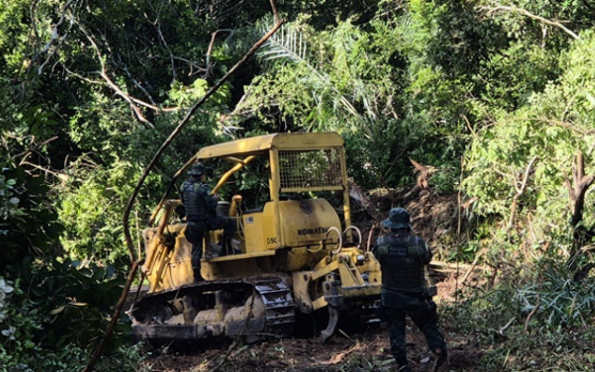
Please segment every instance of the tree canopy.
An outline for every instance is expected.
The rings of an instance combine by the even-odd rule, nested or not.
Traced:
[[[589,1],[517,0],[401,0],[397,1],[279,0],[274,4],[287,23],[192,116],[182,135],[175,138],[144,182],[132,212],[132,226],[142,226],[176,171],[203,145],[259,134],[290,131],[338,131],[346,140],[349,172],[355,183],[366,190],[412,188],[416,182],[411,159],[431,171],[430,191],[436,195],[460,195],[456,215],[466,231],[452,232],[441,248],[441,260],[482,261],[495,266],[516,260],[540,265],[551,259],[557,278],[571,278],[591,264],[590,251],[595,233],[592,196],[595,107],[595,8]],[[0,363],[14,368],[29,350],[53,349],[72,343],[83,350],[98,341],[96,331],[103,328],[125,271],[129,266],[121,217],[137,182],[153,155],[187,113],[273,24],[270,1],[92,0],[14,0],[0,2],[0,247]],[[53,331],[75,313],[86,325],[93,318],[92,330],[75,329],[60,338]],[[93,299],[72,299],[81,288],[94,288],[106,295]],[[558,315],[552,326],[572,325],[577,317]],[[51,291],[55,301],[40,301],[44,290]],[[594,308],[590,302],[579,318],[585,320]],[[254,180],[244,179],[239,187],[253,186]],[[543,274],[537,269],[527,276],[534,279]],[[27,286],[36,286],[41,293],[28,293]],[[31,369],[42,360],[27,359]],[[529,302],[542,299],[533,291]]]

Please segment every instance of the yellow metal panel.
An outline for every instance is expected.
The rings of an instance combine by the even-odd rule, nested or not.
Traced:
[[[272,216],[273,221],[266,221],[267,223],[268,231],[264,231],[265,235],[270,235],[272,229],[272,234],[274,234],[275,240],[269,242],[267,249],[274,247],[279,247],[284,245],[281,233],[279,219],[280,215],[279,204],[280,198],[279,194],[280,190],[280,179],[279,156],[278,151],[273,149],[270,153],[269,165],[270,165],[269,177],[270,193],[270,198],[272,204],[269,203],[266,205],[273,209],[268,212],[269,219]]]
[[[317,300],[312,301],[312,306],[314,310],[317,310],[325,307],[329,304],[328,303],[323,296],[320,297],[316,299]]]
[[[308,247],[319,246],[321,240],[325,238],[326,234],[330,227],[341,228],[340,219],[329,202],[324,199],[306,199],[308,200],[271,202],[265,205],[262,215],[262,231],[263,241],[265,249],[275,249],[281,247]],[[328,238],[328,242],[336,241],[337,237],[331,234]],[[278,218],[275,218],[275,206],[279,209]],[[281,231],[281,236],[277,235],[277,231]]]
[[[243,277],[249,277],[257,275],[262,272],[259,268],[258,260],[263,258],[246,258],[239,260],[230,260],[222,262],[218,259],[206,260],[201,260],[201,275],[207,280],[214,280],[226,278]]]
[[[324,187],[311,187],[307,188],[307,191],[312,191],[316,192],[321,191],[339,191],[344,190],[344,186],[328,186]],[[305,188],[301,187],[303,188],[283,188],[282,187],[281,192],[287,193],[298,192],[303,192]]]
[[[364,256],[364,264],[359,266],[358,265],[358,269],[361,273],[368,272],[368,282],[371,284],[381,284],[382,280],[381,279],[381,271],[380,264],[373,254],[370,252],[366,252]]]
[[[350,204],[348,182],[347,178],[346,159],[345,152],[343,147],[340,152],[341,159],[340,164],[341,162],[341,167],[342,183],[345,187],[343,193],[343,203],[344,215],[345,227],[348,228],[351,226],[351,217]],[[351,230],[347,230],[347,237],[350,241],[352,238]]]
[[[193,274],[191,262],[191,244],[185,239],[184,234],[185,224],[165,225],[164,230],[171,236],[175,236],[175,241],[168,241],[164,236],[160,239],[153,235],[147,247],[147,257],[149,257],[143,268],[148,278],[149,284],[149,292],[154,292],[178,287],[193,282]],[[149,229],[145,234],[149,234],[157,229]]]
[[[262,226],[260,231],[263,238],[263,248],[269,250],[273,250],[281,247],[282,243],[281,238],[278,233],[279,231],[279,220],[276,216],[278,215],[275,206],[279,203],[272,202],[268,202],[263,209],[262,218]]]
[[[231,156],[248,155],[260,153],[264,153],[273,148],[280,150],[283,149],[293,150],[326,148],[343,146],[343,139],[338,133],[278,133],[268,135],[246,138],[214,145],[204,147],[192,158],[198,160]]]
[[[318,268],[312,271],[311,275],[312,279],[313,280],[317,280],[336,270],[338,270],[339,266],[338,262],[336,260],[329,262],[325,259],[318,264]]]
[[[336,258],[339,263],[339,270],[341,281],[341,287],[362,287],[366,285],[360,273],[356,268],[349,254],[341,254]]]
[[[309,288],[311,279],[309,272],[301,271],[293,272],[292,275],[293,293],[294,299],[298,307],[302,312],[307,313],[311,313],[313,310],[312,300],[309,292]]]
[[[260,252],[265,248],[264,244],[262,231],[263,231],[263,213],[251,213],[249,214],[245,214],[242,216],[243,222],[243,231],[245,239],[245,246],[247,254],[254,252]]]
[[[341,136],[338,133],[330,132],[328,133],[290,133],[278,134],[273,140],[272,146],[279,150],[298,150],[315,149],[335,147],[342,147],[344,142]]]
[[[283,236],[283,243],[287,246],[291,247],[310,246],[318,246],[321,240],[325,238],[329,228],[334,227],[341,229],[341,225],[340,220],[334,209],[326,199],[309,199],[308,200],[292,201],[283,201],[279,202],[281,228]],[[337,238],[333,233],[328,239],[335,239]]]
[[[272,135],[259,136],[241,139],[204,147],[198,151],[194,158],[199,160],[206,159],[230,156],[234,156],[267,152],[271,147],[272,141],[276,134],[270,134]]]
[[[210,262],[221,262],[225,261],[244,260],[250,258],[265,257],[270,256],[274,256],[276,252],[274,251],[271,250],[267,251],[255,251],[250,253],[242,254],[236,254],[225,256],[218,257],[207,260]]]

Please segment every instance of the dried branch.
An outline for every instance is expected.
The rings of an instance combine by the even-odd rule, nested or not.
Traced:
[[[57,48],[52,49],[52,48],[57,39],[61,43],[66,37],[68,33],[67,30],[61,38],[58,31],[58,29],[63,23],[66,17],[66,13],[71,6],[76,0],[69,0],[62,9],[59,21],[53,26],[52,30],[52,34],[50,39],[42,49],[32,58],[32,62],[28,68],[32,68],[35,64],[34,62],[44,53],[48,52],[51,48],[51,51],[44,62],[39,65],[37,73],[39,75],[41,75],[44,67],[48,64],[53,55],[57,52]],[[35,23],[33,13],[32,15],[32,26],[34,30],[35,35],[37,35],[37,29]],[[31,9],[32,13],[34,10],[34,4],[32,4]],[[71,26],[72,28],[72,21]]]
[[[50,175],[62,181],[68,181],[70,178],[70,176],[64,173],[58,172],[27,161],[22,161],[18,164],[21,165],[19,166],[26,165],[39,170],[45,173],[46,178]]]
[[[508,225],[506,230],[509,237],[510,238],[509,234],[513,224],[516,211],[518,204],[518,200],[523,193],[526,187],[530,172],[534,162],[536,161],[538,157],[536,155],[528,164],[523,177],[520,187],[518,185],[516,179],[514,185],[516,192],[515,196],[513,198],[513,202],[511,208],[511,212]]]
[[[157,104],[149,93],[132,75],[125,64],[121,68],[128,76],[129,78],[138,89],[142,91],[149,100],[150,101],[152,105],[156,106]]]
[[[242,6],[245,5],[247,0],[241,0],[236,2],[236,4],[232,6],[227,9],[220,12],[215,15],[216,14],[212,14],[217,18],[222,18],[226,16],[234,14],[238,11],[239,11]],[[276,9],[273,8],[273,14],[275,15],[277,14]],[[276,23],[280,22],[278,18],[275,19]]]
[[[214,44],[218,33],[225,31],[231,31],[229,30],[218,30],[214,32],[213,31],[211,38],[207,51],[206,56],[206,67],[204,73],[204,78],[207,78],[212,68],[211,63],[211,57]]]
[[[506,337],[504,334],[504,333],[512,324],[512,323],[517,319],[513,317],[502,327],[498,330],[498,333],[502,336]]]
[[[169,53],[170,60],[172,71],[172,84],[177,80],[176,76],[176,72],[174,58],[173,52],[171,50],[165,39],[165,38],[161,29],[161,24],[157,23],[156,27],[159,38]]]
[[[135,85],[139,89],[145,94],[151,103],[146,102],[129,95],[122,90],[118,85],[113,82],[107,73],[107,70],[103,61],[103,56],[95,42],[89,34],[81,26],[81,30],[90,42],[98,56],[101,68],[102,69],[98,73],[103,79],[105,83],[98,81],[91,80],[64,67],[67,72],[78,78],[93,84],[102,84],[113,90],[131,105],[131,109],[135,117],[152,129],[154,127],[152,123],[146,119],[137,105],[145,107],[157,112],[170,112],[180,110],[176,107],[159,107],[149,93],[132,75],[125,64],[122,63],[121,58],[119,63],[112,59],[113,64],[124,71]],[[109,45],[105,46],[111,51]]]
[[[422,165],[416,161],[410,158],[409,157],[410,162],[414,165],[415,171],[413,172],[419,173],[416,184],[419,187],[424,189],[428,189],[429,187],[429,180],[430,176],[435,170]]]
[[[535,15],[531,13],[524,9],[512,6],[504,6],[500,5],[496,7],[480,7],[488,11],[488,14],[500,11],[506,11],[515,13],[519,13],[528,17],[539,21],[545,24],[560,28],[576,40],[580,39],[579,36],[567,28],[561,23],[556,21],[552,21],[540,16]]]
[[[549,124],[553,126],[557,126],[563,128],[581,135],[582,136],[586,136],[590,135],[595,134],[595,129],[584,130],[573,125],[573,124],[558,120],[543,117],[537,118],[530,118],[524,117],[522,118],[515,118],[502,121],[503,123],[510,122],[528,121],[529,122],[544,122]]]
[[[207,70],[196,63],[188,59],[176,56],[173,56],[174,59],[177,60],[187,63],[190,67],[190,71],[188,75],[189,76],[191,76],[195,74],[193,71],[193,69],[195,69],[199,72],[203,72]]]
[[[32,0],[30,7],[31,27],[32,33],[34,37],[35,41],[36,40],[38,39],[38,35],[37,26],[35,15],[36,8],[39,2],[39,0],[34,0],[33,2]]]
[[[105,332],[101,341],[88,364],[83,370],[82,372],[92,372],[97,361],[102,352],[107,341],[111,335],[120,315],[128,294],[133,281],[137,270],[140,264],[140,260],[139,262],[133,262],[132,267],[130,270],[126,283],[116,307],[115,313],[112,317],[110,324]]]
[[[483,248],[476,254],[474,260],[471,265],[468,269],[466,273],[465,273],[460,281],[461,284],[464,284],[477,267],[480,257],[484,255],[488,251],[487,248]]]
[[[99,72],[99,74],[110,88],[118,95],[131,105],[131,108],[136,115],[137,118],[142,122],[148,125],[152,130],[155,126],[147,119],[144,116],[140,110],[136,105],[137,104],[150,108],[156,111],[160,111],[158,107],[142,101],[137,99],[130,96],[121,89],[118,85],[113,82],[107,73],[107,70],[103,61],[103,56],[93,38],[87,33],[85,29],[81,27],[80,29],[85,35],[91,44],[97,55],[100,63],[101,69]]]
[[[541,303],[540,302],[540,294],[538,294],[536,298],[536,301],[537,303],[530,312],[527,317],[524,324],[524,332],[527,333],[529,328],[529,323],[532,318],[539,308]]]

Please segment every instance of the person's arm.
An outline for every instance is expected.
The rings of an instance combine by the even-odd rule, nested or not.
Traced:
[[[371,251],[374,255],[377,259],[378,257],[378,249],[379,243],[381,238],[378,238],[373,245],[371,249]]]
[[[429,302],[430,308],[431,306],[435,312],[435,308],[436,304],[433,301],[433,297],[437,295],[437,288],[430,270],[430,263],[433,255],[431,250],[424,241],[420,238],[422,244],[425,252],[425,256],[423,257],[424,261],[424,275],[426,279],[427,294]]]
[[[216,210],[218,204],[218,200],[215,196],[211,195],[211,189],[209,185],[205,183],[201,184],[201,185],[199,190],[205,201],[207,212],[212,212]]]
[[[211,195],[207,195],[206,194],[205,199],[207,206],[207,210],[210,212],[212,212],[216,210],[218,203],[217,199]]]
[[[422,256],[422,260],[424,265],[428,265],[431,261],[433,255],[430,249],[427,245],[425,241],[420,237],[417,237],[418,243],[419,248],[420,246]]]

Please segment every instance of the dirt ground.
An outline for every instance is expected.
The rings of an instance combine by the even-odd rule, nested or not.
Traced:
[[[388,331],[385,323],[367,329],[364,333],[348,335],[339,330],[327,343],[322,344],[319,338],[303,339],[285,339],[263,342],[252,345],[235,344],[211,346],[183,352],[173,350],[155,351],[145,359],[144,365],[149,371],[170,372],[193,372],[222,371],[245,372],[283,372],[378,371],[396,371],[396,365],[389,351]],[[362,227],[364,244],[377,238],[378,230],[369,237],[372,226],[385,218],[390,207],[405,207],[410,211],[414,231],[424,237],[437,257],[444,257],[447,249],[442,243],[445,237],[458,229],[461,222],[457,218],[458,202],[457,195],[436,197],[428,190],[416,189],[399,192],[378,191],[359,195],[352,201],[354,225]],[[474,365],[480,358],[482,354],[471,337],[456,334],[451,324],[441,324],[449,347],[449,360],[440,371],[474,371]],[[408,357],[413,371],[431,371],[433,362],[422,334],[411,324],[408,328]],[[440,275],[437,302],[452,301],[457,285],[454,273]]]
[[[346,334],[340,330],[323,345],[319,338],[301,339],[289,338],[263,342],[251,345],[234,344],[203,347],[193,351],[158,350],[146,359],[144,365],[152,371],[167,372],[205,372],[218,371],[251,372],[352,372],[368,371],[373,372],[396,371],[396,365],[389,351],[389,342],[386,324],[381,324],[368,328],[364,333]],[[439,371],[473,371],[482,354],[472,337],[456,334],[454,326],[448,324],[441,324],[449,347],[449,360]],[[413,371],[425,372],[432,370],[432,356],[426,346],[424,337],[411,323],[408,327],[408,357]],[[440,297],[446,290],[454,290],[454,283],[447,281],[438,284]],[[452,298],[453,293],[449,293],[445,298]]]

